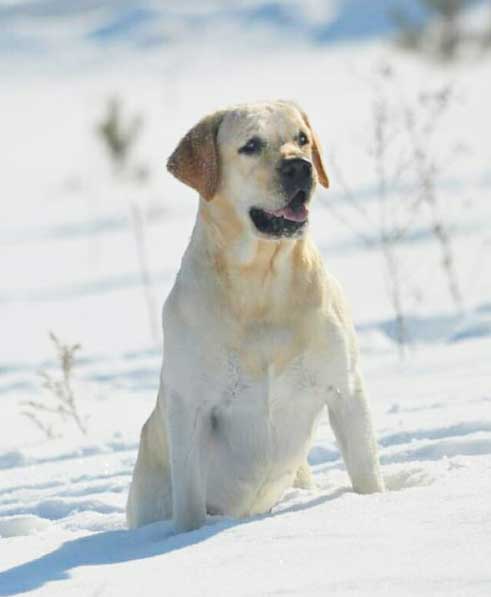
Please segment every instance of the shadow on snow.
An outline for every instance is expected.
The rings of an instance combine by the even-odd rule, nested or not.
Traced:
[[[259,522],[264,519],[309,509],[338,498],[349,490],[346,488],[339,488],[329,494],[318,496],[306,503],[293,504],[273,513],[238,521],[227,519],[221,519],[200,529],[187,533],[175,534],[169,521],[160,522],[135,530],[117,530],[98,533],[66,542],[55,550],[39,558],[12,568],[0,574],[0,596],[8,596],[37,589],[50,582],[69,578],[70,571],[83,566],[108,565],[165,555],[205,541],[218,534],[234,527]]]

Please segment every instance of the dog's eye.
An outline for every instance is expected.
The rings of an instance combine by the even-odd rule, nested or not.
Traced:
[[[301,131],[298,136],[298,142],[301,146],[305,145],[309,143],[309,140],[306,134],[302,131]]]
[[[254,137],[249,139],[246,144],[239,149],[239,153],[243,153],[249,155],[255,154],[260,152],[264,144],[264,142],[258,137]]]

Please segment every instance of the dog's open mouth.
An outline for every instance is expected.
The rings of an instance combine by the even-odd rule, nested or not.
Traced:
[[[269,236],[278,237],[286,236],[287,237],[293,236],[306,225],[308,218],[308,209],[306,205],[306,191],[300,190],[293,197],[286,206],[274,211],[269,211],[255,207],[250,210],[250,216],[256,228],[262,233]]]

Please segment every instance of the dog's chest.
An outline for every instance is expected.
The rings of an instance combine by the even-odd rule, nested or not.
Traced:
[[[303,462],[309,447],[315,423],[322,410],[326,396],[326,381],[322,364],[324,356],[319,347],[304,343],[302,351],[294,353],[294,347],[299,341],[291,330],[263,329],[261,342],[247,342],[247,355],[232,351],[227,356],[227,363],[221,395],[212,411],[211,465],[209,479],[210,506],[216,510],[238,515],[263,511],[276,501],[283,491],[292,483],[299,465]]]
[[[231,333],[220,350],[224,371],[221,397],[218,403],[243,416],[246,412],[250,418],[261,418],[266,415],[275,426],[287,427],[298,422],[304,411],[310,416],[310,410],[318,408],[319,401],[324,400],[327,383],[327,365],[332,342],[329,341],[326,322],[322,318],[306,317],[292,322],[280,323],[260,321],[241,328],[239,333]]]

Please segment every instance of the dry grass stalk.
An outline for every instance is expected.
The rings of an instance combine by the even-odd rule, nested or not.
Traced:
[[[52,417],[58,417],[65,421],[72,420],[83,434],[87,434],[86,418],[82,417],[79,412],[72,381],[76,352],[81,348],[80,344],[68,345],[62,343],[54,333],[50,332],[49,336],[55,348],[61,375],[56,378],[45,370],[39,371],[43,380],[42,386],[47,392],[50,400],[46,402],[31,400],[21,402],[24,409],[21,413],[27,417],[50,439],[56,437]]]
[[[395,336],[401,358],[410,339],[406,321],[406,302],[410,295],[421,296],[408,287],[414,272],[409,272],[402,261],[400,251],[401,245],[418,226],[425,225],[440,247],[442,271],[446,277],[450,295],[458,312],[462,311],[463,299],[458,279],[450,230],[441,207],[436,182],[441,171],[440,161],[448,165],[450,156],[437,160],[431,141],[438,131],[448,110],[452,97],[451,90],[447,88],[420,95],[415,107],[408,103],[402,95],[393,69],[387,64],[378,69],[371,121],[371,131],[367,153],[372,164],[376,191],[376,209],[369,209],[364,206],[357,195],[350,187],[336,161],[332,161],[333,172],[341,190],[340,201],[328,201],[326,205],[335,219],[351,230],[366,247],[379,250],[383,260],[385,285],[394,316]]]
[[[106,117],[97,125],[97,131],[101,140],[106,147],[112,163],[115,175],[129,181],[134,184],[142,185],[149,177],[148,169],[143,165],[134,165],[130,159],[135,144],[143,128],[143,118],[139,115],[125,120],[122,113],[122,104],[118,98],[109,99]],[[135,242],[137,260],[148,317],[150,334],[154,345],[158,345],[160,340],[160,327],[150,271],[146,239],[146,227],[142,209],[135,200],[129,203],[131,229]]]

